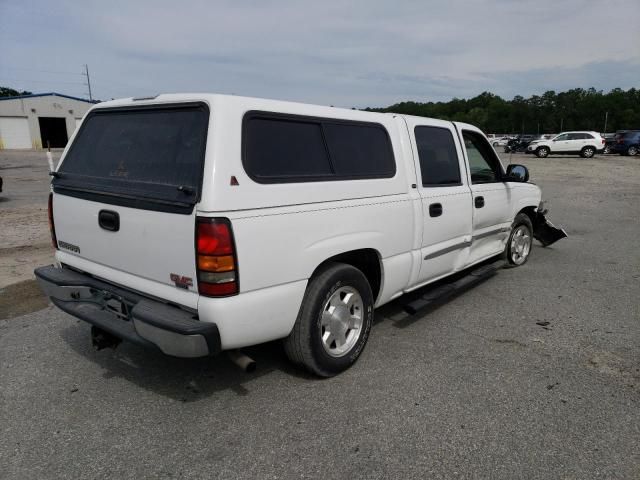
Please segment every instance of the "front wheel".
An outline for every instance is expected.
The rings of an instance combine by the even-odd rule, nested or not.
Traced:
[[[603,154],[610,154],[611,152],[611,147],[608,145],[607,145],[604,147]]]
[[[369,335],[373,319],[373,297],[370,286],[364,274],[353,266],[340,263],[330,263],[310,280],[295,324],[291,333],[284,341],[285,352],[292,362],[321,377],[330,377],[345,370],[355,363],[365,346]]]
[[[638,148],[635,146],[630,146],[627,150],[627,155],[632,156],[636,155],[638,152]]]
[[[549,154],[549,149],[546,147],[539,147],[535,152],[538,158],[546,158]]]
[[[532,223],[528,215],[521,213],[516,216],[512,225],[512,229],[505,249],[505,254],[508,264],[514,266],[522,266],[528,259],[532,248],[533,238],[533,230]]]
[[[584,158],[589,158],[593,157],[595,153],[595,149],[592,147],[584,147],[581,152],[581,156]]]

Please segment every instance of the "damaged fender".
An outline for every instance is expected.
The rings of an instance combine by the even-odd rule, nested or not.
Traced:
[[[562,229],[554,226],[546,217],[548,211],[544,206],[544,202],[541,202],[537,210],[533,225],[533,236],[545,247],[551,245],[561,239],[567,237],[566,232]]]

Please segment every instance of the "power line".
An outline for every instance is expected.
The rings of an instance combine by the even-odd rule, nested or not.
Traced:
[[[67,75],[84,75],[84,73],[72,72],[64,71],[66,72],[60,71],[55,71],[35,69],[30,68],[14,67],[2,67],[2,70],[13,70],[28,71],[40,73],[54,74]]]
[[[62,83],[64,84],[83,85],[87,84],[84,82],[74,82],[59,80],[41,80],[25,79],[21,79],[9,77],[0,77],[3,82],[10,82],[33,83],[49,83],[49,84],[53,83],[58,84]]]

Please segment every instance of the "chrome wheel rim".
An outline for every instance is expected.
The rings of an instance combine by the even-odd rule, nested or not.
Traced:
[[[359,339],[363,325],[364,309],[362,297],[353,287],[345,286],[335,291],[323,307],[320,325],[322,344],[325,351],[332,357],[340,357],[349,353]]]
[[[548,153],[548,150],[546,148],[542,148],[539,153],[540,157],[547,157]]]
[[[637,150],[636,147],[630,147],[628,151],[629,155],[635,155],[637,154]]]
[[[519,225],[512,235],[510,248],[511,254],[511,258],[514,264],[519,265],[523,264],[526,260],[531,250],[532,239],[528,228],[524,225]]]
[[[594,151],[593,150],[593,149],[588,148],[584,150],[585,157],[589,157],[593,156]]]

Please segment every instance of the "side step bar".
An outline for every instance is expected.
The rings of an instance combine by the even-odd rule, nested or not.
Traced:
[[[422,296],[404,305],[403,308],[408,314],[413,315],[427,308],[443,301],[490,278],[496,274],[502,262],[498,264],[491,264],[480,267],[472,271],[465,276],[453,282],[439,286],[429,291]]]

